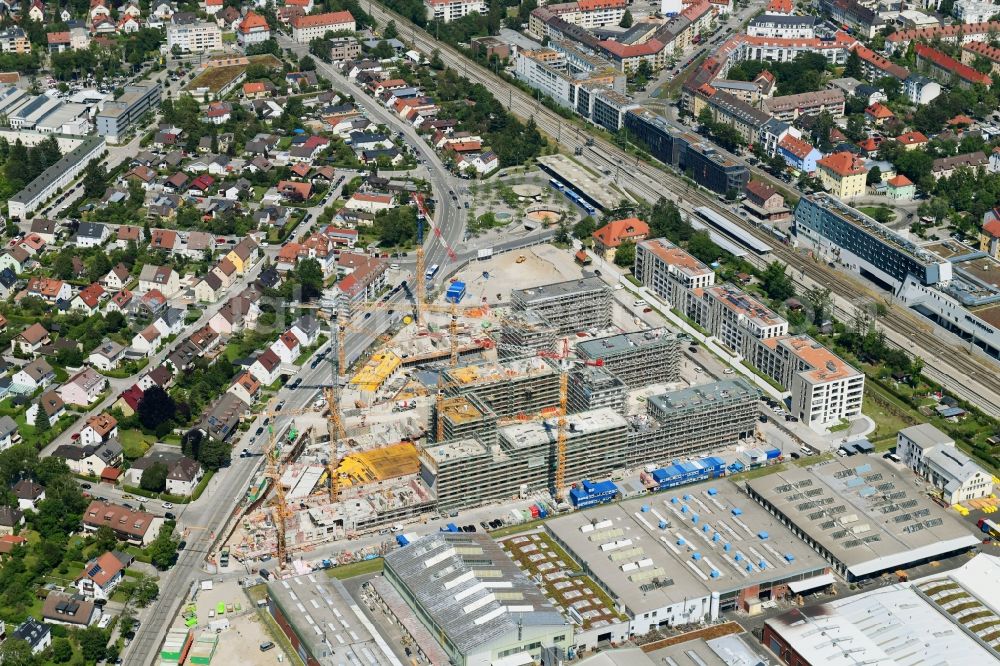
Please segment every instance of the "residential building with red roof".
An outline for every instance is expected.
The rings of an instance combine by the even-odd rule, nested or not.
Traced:
[[[956,76],[961,87],[968,88],[977,84],[987,86],[992,85],[992,80],[988,75],[984,74],[940,51],[925,44],[919,43],[914,47],[918,65],[927,67],[932,77],[943,83],[951,82]]]
[[[808,142],[789,133],[784,136],[777,144],[777,154],[782,157],[791,168],[806,174],[815,172],[818,160],[822,157],[822,153]]]
[[[841,200],[847,200],[864,195],[866,188],[866,179],[867,171],[862,158],[848,151],[833,153],[817,161],[817,165],[820,179],[826,189]]]
[[[88,600],[109,600],[112,592],[123,579],[125,570],[134,561],[134,557],[127,553],[116,551],[109,551],[87,562],[75,582],[78,593]]]
[[[917,131],[909,131],[896,137],[893,139],[906,149],[911,150],[921,147],[927,144],[929,140],[928,137],[921,132]]]
[[[877,102],[866,108],[865,112],[866,120],[875,126],[880,127],[888,121],[895,117],[894,113],[886,106]]]
[[[345,208],[373,213],[394,208],[396,205],[395,197],[391,194],[373,193],[367,192],[355,192],[345,204]]]
[[[328,32],[356,32],[356,23],[354,17],[349,11],[339,11],[312,15],[295,17],[291,21],[293,40],[299,43],[307,44],[314,39],[321,38]]]
[[[607,262],[613,262],[618,249],[624,241],[630,241],[636,243],[648,237],[649,233],[649,227],[647,223],[635,217],[615,220],[609,222],[592,233],[594,244],[593,250]]]
[[[995,207],[984,214],[980,237],[980,250],[987,253],[995,259],[1000,259],[1000,207]]]
[[[973,67],[978,58],[984,59],[990,63],[992,73],[996,74],[1000,73],[1000,49],[985,42],[979,41],[974,41],[962,45],[961,59],[962,63]]]
[[[102,526],[110,527],[118,539],[136,545],[145,547],[155,539],[164,523],[164,519],[142,511],[137,511],[94,499],[85,511],[83,517],[83,526],[85,531],[95,532]]]
[[[306,201],[312,196],[312,184],[307,182],[303,182],[287,180],[280,180],[276,188],[280,194],[286,198],[295,201]]]
[[[271,35],[270,28],[265,18],[261,15],[251,10],[243,18],[236,29],[237,41],[242,46],[248,46],[263,43],[269,40]]]
[[[335,285],[340,315],[347,318],[353,316],[355,303],[375,300],[386,283],[386,276],[388,269],[388,262],[381,258],[354,252],[341,252],[337,258],[337,270],[342,276]]]
[[[80,291],[72,300],[70,304],[70,308],[76,310],[81,310],[89,315],[95,313],[99,308],[102,300],[106,297],[107,293],[103,287],[97,283],[93,283]]]
[[[890,199],[898,201],[909,201],[914,198],[916,191],[915,184],[908,178],[904,175],[900,174],[890,179],[886,183],[886,194]]]

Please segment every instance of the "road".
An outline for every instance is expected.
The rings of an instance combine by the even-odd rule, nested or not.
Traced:
[[[833,269],[774,241],[723,206],[709,193],[690,188],[679,175],[630,155],[601,138],[578,131],[579,124],[569,122],[538,103],[534,98],[475,63],[447,44],[438,41],[403,17],[376,3],[370,3],[370,14],[383,25],[392,20],[420,51],[428,54],[437,51],[445,64],[493,91],[499,101],[520,118],[533,118],[539,128],[571,154],[578,148],[584,152],[578,159],[596,170],[611,172],[624,171],[628,181],[623,183],[630,193],[652,202],[669,193],[686,211],[698,206],[708,206],[762,240],[774,246],[773,257],[793,268],[793,277],[807,287],[821,285],[830,288],[837,297],[836,304],[847,320],[853,318],[857,304],[883,300],[875,290],[849,275]],[[1000,416],[1000,378],[992,361],[968,349],[966,343],[904,307],[892,305],[880,322],[890,342],[910,354],[920,355],[924,362],[924,373],[992,416]],[[594,142],[592,146],[585,146],[588,138]],[[495,93],[506,90],[508,95]]]
[[[313,58],[319,73],[342,89],[350,91],[356,104],[363,108],[372,121],[384,125],[401,134],[427,167],[434,196],[438,203],[432,229],[425,229],[425,266],[437,264],[444,267],[449,261],[449,248],[456,248],[463,238],[464,230],[463,198],[458,183],[463,182],[448,171],[433,148],[426,143],[413,126],[392,113],[353,81],[344,76],[336,67],[317,58]],[[291,50],[298,58],[308,54],[308,47],[279,34],[278,41],[282,48]],[[458,200],[452,201],[452,191]]]

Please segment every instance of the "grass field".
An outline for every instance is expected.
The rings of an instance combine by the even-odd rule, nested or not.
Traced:
[[[365,560],[349,564],[337,566],[327,570],[329,576],[341,580],[367,574],[378,573],[382,571],[384,563],[382,557],[370,560]]]

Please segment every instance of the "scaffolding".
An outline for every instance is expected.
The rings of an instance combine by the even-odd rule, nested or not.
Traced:
[[[579,342],[576,346],[576,354],[582,359],[594,361],[600,360],[605,368],[620,379],[631,389],[661,383],[678,381],[682,347],[686,340],[686,336],[669,331],[664,327],[635,332],[621,334]]]
[[[599,277],[590,277],[580,279],[511,291],[511,308],[516,312],[531,309],[556,329],[557,335],[569,335],[586,330],[608,328],[612,322],[612,310],[613,292]]]

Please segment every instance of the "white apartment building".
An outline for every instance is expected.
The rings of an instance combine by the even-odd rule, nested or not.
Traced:
[[[222,49],[222,31],[215,22],[197,22],[197,23],[169,25],[167,29],[167,49],[171,51],[175,45],[183,52],[202,52]]]
[[[747,25],[746,34],[755,37],[802,39],[811,39],[815,37],[815,27],[818,22],[817,18],[813,16],[793,16],[761,14],[750,21]]]
[[[901,429],[897,434],[897,442],[896,453],[903,464],[915,471],[924,466],[924,453],[938,446],[954,446],[954,440],[931,424],[921,424]]]
[[[1000,13],[998,6],[989,2],[982,2],[974,0],[959,0],[953,4],[953,12],[958,22],[966,24],[983,23],[989,21],[990,17]]]
[[[617,26],[621,21],[628,4],[626,0],[580,0],[572,4],[575,8],[559,15],[562,19],[586,29],[593,29],[608,26]]]
[[[488,14],[488,7],[485,0],[424,0],[428,20],[434,21],[451,22],[473,13]]]
[[[709,287],[700,291],[700,296],[696,293],[689,303],[690,309],[688,315],[728,347],[745,358],[752,358],[754,341],[788,335],[788,322],[758,300],[737,287],[728,283]]]
[[[865,378],[864,374],[846,363],[824,346],[806,335],[798,335],[757,340],[751,362],[756,368],[784,386],[791,394],[791,414],[799,418],[801,422],[817,430],[838,424],[844,419],[851,419],[861,415]]]
[[[339,11],[305,16],[295,17],[292,21],[292,38],[298,43],[307,44],[314,39],[322,38],[327,32],[340,33],[348,32],[352,33],[356,31],[356,23],[352,14],[348,11]]]
[[[636,247],[634,273],[641,283],[672,306],[686,312],[685,301],[690,290],[706,288],[715,285],[715,273],[706,265],[682,249],[662,238],[641,241]]]
[[[987,497],[993,492],[992,475],[977,464],[967,455],[956,447],[954,440],[931,424],[919,424],[898,431],[896,453],[904,464],[922,476],[939,490],[944,501],[950,504]]]
[[[566,71],[566,65],[564,59],[559,52],[551,49],[541,49],[539,50],[519,50],[515,60],[515,75],[530,86],[563,105],[573,109],[575,104],[574,83],[572,78]]]

